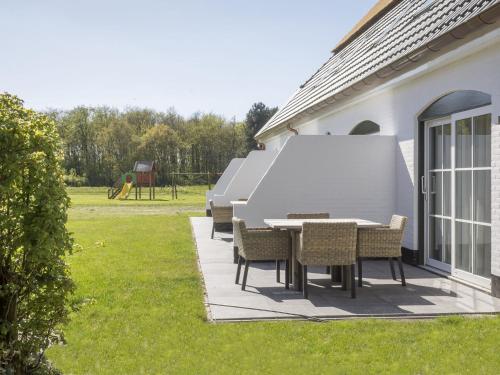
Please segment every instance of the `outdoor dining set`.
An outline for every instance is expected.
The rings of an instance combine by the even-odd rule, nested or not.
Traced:
[[[324,266],[332,282],[340,282],[344,291],[350,289],[352,299],[356,297],[356,284],[355,273],[357,264],[357,287],[363,287],[363,258],[388,258],[392,278],[396,280],[394,260],[398,263],[402,286],[406,285],[401,256],[401,249],[407,218],[403,216],[393,215],[388,225],[356,218],[330,218],[329,213],[289,213],[286,219],[267,219],[263,221],[268,227],[258,228],[247,228],[244,220],[232,216],[228,207],[218,207],[211,204],[213,220],[212,239],[218,225],[232,223],[234,238],[234,247],[237,253],[236,285],[240,282],[242,266],[244,266],[240,289],[245,290],[250,266],[252,262],[263,261],[276,261],[276,280],[280,283],[281,261],[285,263],[285,288],[289,289],[291,284],[293,289],[302,291],[304,298],[308,298],[308,266]]]

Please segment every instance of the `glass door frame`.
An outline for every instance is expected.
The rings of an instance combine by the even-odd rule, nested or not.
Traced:
[[[454,157],[454,129],[451,116],[447,116],[441,118],[425,121],[425,130],[424,135],[425,139],[424,172],[424,180],[422,185],[425,189],[424,194],[424,227],[425,249],[425,264],[452,274],[452,266],[454,258],[453,250],[454,248],[453,244],[454,208],[454,183],[453,179]],[[450,157],[450,169],[446,168],[451,174],[451,212],[451,220],[450,224],[451,228],[451,263],[449,264],[437,260],[430,257],[431,252],[430,239],[430,212],[432,180],[429,176],[433,173],[429,167],[430,159],[430,149],[431,145],[430,138],[430,129],[450,124],[451,132]],[[432,215],[444,221],[444,215]],[[439,168],[439,170],[444,176],[445,168]],[[442,183],[445,181],[442,178]],[[441,197],[442,202],[444,197]]]
[[[473,171],[486,170],[491,170],[491,159],[489,167],[474,167],[474,153],[472,149],[471,168],[456,168],[456,151],[455,147],[456,135],[456,122],[468,118],[473,118],[481,115],[492,114],[493,108],[491,105],[457,113],[451,114],[452,130],[452,194],[452,268],[451,275],[472,283],[489,289],[491,286],[491,279],[462,270],[455,267],[455,255],[456,239],[455,230],[457,221],[471,225],[473,232],[474,228],[474,224],[479,224],[485,226],[491,227],[491,223],[485,223],[474,219],[474,204],[473,197],[475,196],[474,191],[474,183],[471,181],[471,214],[472,220],[456,219],[455,205],[456,175],[456,171],[471,171],[472,179],[474,175]],[[474,269],[474,264],[476,260],[474,253],[475,252],[476,236],[471,235],[472,243],[471,268]],[[471,143],[474,144],[474,121],[472,121],[472,134]]]
[[[492,106],[490,105],[474,109],[455,113],[449,116],[431,120],[425,121],[424,138],[424,181],[422,181],[422,192],[424,196],[424,260],[425,264],[449,273],[453,276],[483,287],[487,288],[491,287],[491,279],[458,269],[455,266],[456,232],[456,173],[456,121],[492,113]],[[429,167],[430,157],[430,129],[434,127],[446,125],[451,123],[451,140],[450,144],[451,172],[451,184],[450,188],[451,210],[451,264],[447,264],[430,258],[430,230],[429,226],[430,222],[430,197],[431,183],[430,178],[431,172]],[[483,225],[491,227],[491,223],[481,223],[472,217],[472,220],[459,219],[458,222],[468,223],[473,227],[474,223],[479,223]],[[489,167],[482,167],[458,168],[458,170],[491,170],[491,163]],[[471,262],[474,262],[475,236],[472,236],[472,255]],[[440,171],[448,170],[448,167]],[[473,137],[470,142],[474,142]],[[471,192],[474,193],[473,186]]]

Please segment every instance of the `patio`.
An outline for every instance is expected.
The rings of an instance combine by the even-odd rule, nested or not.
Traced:
[[[209,319],[220,322],[231,321],[282,319],[309,319],[313,320],[369,317],[388,318],[420,318],[458,314],[485,314],[500,313],[500,300],[476,289],[439,276],[417,267],[405,265],[407,287],[401,287],[400,282],[391,279],[387,261],[366,261],[363,265],[363,288],[357,288],[357,299],[351,299],[349,293],[341,290],[338,284],[332,285],[323,268],[311,268],[310,275],[309,300],[303,298],[301,292],[284,289],[284,271],[282,271],[282,284],[277,284],[274,263],[254,263],[248,274],[247,291],[242,291],[241,286],[234,283],[236,266],[233,262],[233,234],[217,232],[214,239],[210,239],[212,219],[204,217],[191,217],[191,223],[206,294],[206,303]]]

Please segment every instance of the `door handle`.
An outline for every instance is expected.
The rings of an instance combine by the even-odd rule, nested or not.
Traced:
[[[427,199],[427,191],[425,181],[425,176],[423,176],[425,175],[421,176],[421,192],[424,196],[426,201]]]

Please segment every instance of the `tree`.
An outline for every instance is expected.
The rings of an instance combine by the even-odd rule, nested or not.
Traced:
[[[0,367],[8,373],[17,374],[31,373],[43,366],[48,366],[44,356],[45,349],[50,345],[61,341],[63,337],[56,327],[67,320],[68,312],[68,297],[75,287],[69,276],[65,256],[71,252],[72,241],[65,227],[69,200],[64,187],[61,161],[60,142],[55,123],[46,116],[24,108],[22,100],[8,94],[1,94],[0,99],[0,184]]]
[[[142,136],[140,144],[138,148],[138,153],[142,159],[154,160],[158,171],[158,180],[164,182],[168,181],[171,174],[171,172],[176,172],[177,160],[178,151],[180,147],[180,142],[177,133],[167,125],[158,125],[151,128]]]
[[[246,139],[248,151],[257,149],[257,144],[254,138],[255,134],[262,128],[277,111],[279,109],[276,107],[267,107],[264,103],[260,102],[258,103],[254,103],[249,111],[246,116]]]

